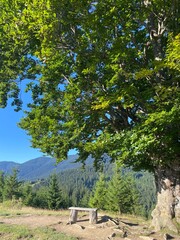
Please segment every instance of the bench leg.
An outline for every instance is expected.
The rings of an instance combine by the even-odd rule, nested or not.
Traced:
[[[77,210],[71,210],[70,215],[70,219],[68,220],[72,223],[73,223],[77,222],[77,218],[78,212]]]
[[[97,211],[90,211],[89,214],[89,222],[92,224],[96,224],[97,222]]]

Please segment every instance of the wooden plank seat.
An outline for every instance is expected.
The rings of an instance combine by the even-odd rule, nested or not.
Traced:
[[[82,211],[89,212],[89,223],[94,224],[98,223],[97,222],[97,208],[91,208],[75,207],[70,207],[68,208],[72,211],[70,211],[70,215],[69,222],[72,223],[76,223],[77,221],[78,211]]]

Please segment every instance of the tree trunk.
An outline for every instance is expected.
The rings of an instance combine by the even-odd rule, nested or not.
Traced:
[[[153,226],[157,232],[161,229],[166,228],[175,232],[179,232],[178,231],[177,225],[180,224],[180,167],[178,163],[174,167],[172,163],[172,168],[168,167],[164,168],[157,168],[155,172],[155,176],[157,191],[157,204],[155,208],[152,213],[152,228]]]

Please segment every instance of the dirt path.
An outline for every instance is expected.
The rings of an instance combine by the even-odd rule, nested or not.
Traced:
[[[50,227],[60,232],[65,233],[68,235],[77,237],[80,240],[111,240],[109,239],[116,240],[120,239],[129,240],[165,240],[165,234],[154,233],[150,231],[145,223],[139,224],[136,221],[132,222],[127,221],[127,219],[120,219],[119,222],[106,216],[98,215],[98,223],[94,225],[90,224],[88,220],[88,215],[84,215],[78,218],[78,222],[75,224],[68,224],[68,216],[64,216],[62,215],[58,216],[48,215],[38,215],[34,214],[28,214],[12,217],[7,217],[1,216],[0,221],[1,223],[22,225],[26,225],[32,228],[37,227]],[[172,236],[174,240],[180,240],[180,237],[176,236]]]

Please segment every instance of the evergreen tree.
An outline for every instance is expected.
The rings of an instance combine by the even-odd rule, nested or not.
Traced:
[[[72,201],[72,199],[69,193],[67,192],[62,192],[62,198],[64,202],[63,203],[63,207],[65,208],[69,208],[67,207],[73,206]]]
[[[79,203],[79,206],[84,207],[88,207],[89,205],[90,194],[90,190],[87,188],[86,187],[83,195]]]
[[[109,181],[107,193],[107,198],[106,209],[112,211],[119,211],[119,213],[133,213],[135,208],[135,205],[137,205],[137,196],[134,195],[134,191],[132,184],[133,181],[131,177],[129,175],[128,177],[122,176],[122,174],[120,170],[116,170],[111,180]]]
[[[20,190],[21,192],[23,204],[27,206],[31,206],[33,201],[33,197],[32,186],[30,183],[27,182],[22,185]]]
[[[3,200],[12,200],[13,198],[18,199],[20,196],[19,188],[20,186],[20,182],[18,180],[17,173],[18,175],[18,170],[14,169],[13,170],[13,171],[11,175],[5,177],[5,181],[3,195]]]
[[[52,174],[50,177],[49,182],[48,194],[47,197],[48,195],[47,201],[48,199],[48,205],[49,209],[53,209],[55,210],[60,208],[62,201],[62,196],[61,191],[58,184],[57,176],[56,174]]]
[[[48,188],[46,186],[43,186],[39,187],[39,188],[35,190],[34,194],[33,203],[32,201],[32,206],[35,207],[46,209],[48,208],[48,198],[47,200],[48,192]]]
[[[73,206],[78,206],[80,199],[80,190],[78,186],[77,187],[77,183],[76,185],[72,192],[71,197],[71,202]]]
[[[141,215],[140,214],[140,208],[141,210],[139,202],[140,198],[140,195],[136,186],[136,184],[133,176],[132,173],[129,173],[124,176],[125,177],[125,181],[128,188],[130,197],[129,196],[130,203],[128,207],[128,212],[135,214]]]
[[[107,190],[107,185],[106,183],[104,174],[101,174],[98,181],[97,181],[94,189],[93,194],[90,199],[89,204],[91,207],[95,207],[101,209],[105,209],[106,198]]]
[[[4,182],[4,174],[1,170],[0,172],[0,202],[4,201],[3,200],[3,196]]]
[[[154,208],[155,205],[157,200],[156,195],[156,193],[155,180],[153,175],[147,172],[142,172],[138,174],[137,174],[135,178],[135,182],[140,196],[139,197],[139,203],[141,207],[139,211],[139,214],[145,216],[143,217],[149,218],[151,217],[151,213]]]

